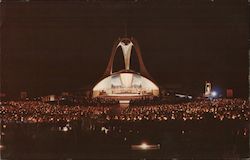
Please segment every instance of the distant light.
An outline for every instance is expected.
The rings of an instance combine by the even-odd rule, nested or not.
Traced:
[[[131,145],[131,149],[134,150],[156,150],[160,149],[160,144],[153,145],[155,144],[150,145],[144,142],[142,144],[138,145]]]
[[[187,95],[178,94],[174,94],[177,96],[181,98],[185,98],[186,96]]]
[[[63,127],[62,131],[63,130],[65,132],[69,131],[68,130],[68,127]]]
[[[217,92],[213,91],[211,93],[212,97],[216,97],[217,96]]]
[[[130,100],[119,100],[119,103],[122,104],[129,104],[130,102]]]
[[[101,127],[101,131],[105,131],[104,132],[106,135],[108,133],[108,129],[104,127]]]
[[[141,149],[146,150],[149,148],[149,145],[145,143],[142,143],[140,146]]]
[[[4,149],[4,146],[2,145],[0,145],[0,150]]]

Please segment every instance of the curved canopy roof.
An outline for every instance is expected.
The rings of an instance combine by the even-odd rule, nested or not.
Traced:
[[[121,93],[119,94],[128,93],[135,93],[143,95],[142,94],[142,92],[146,94],[153,94],[154,91],[159,91],[159,89],[157,85],[153,82],[147,78],[136,73],[132,72],[117,72],[103,79],[93,87],[93,92],[104,92],[108,95],[112,95],[114,93]]]

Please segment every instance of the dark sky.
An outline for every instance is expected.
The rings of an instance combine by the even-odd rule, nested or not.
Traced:
[[[136,38],[140,46],[145,65],[152,76],[161,86],[179,85],[195,91],[202,91],[204,81],[209,79],[216,88],[222,91],[228,88],[233,88],[236,96],[246,97],[248,93],[248,48],[247,44],[248,34],[248,13],[246,0],[165,0],[158,1],[148,0],[127,1],[123,0],[114,1],[109,0],[69,1],[55,1],[29,0],[13,1],[3,0],[1,7],[1,90],[12,96],[23,90],[27,90],[30,95],[43,95],[65,90],[75,90],[89,86],[94,83],[100,78],[106,67],[114,41],[124,35],[126,23],[128,35]]]

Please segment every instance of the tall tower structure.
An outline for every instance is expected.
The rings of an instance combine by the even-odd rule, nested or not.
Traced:
[[[130,99],[139,98],[143,96],[159,96],[159,88],[148,72],[144,64],[139,46],[135,38],[130,38],[124,37],[126,38],[119,38],[114,44],[112,49],[110,58],[106,69],[100,81],[93,87],[92,94],[93,97],[111,98],[128,100]],[[113,65],[116,54],[121,53],[116,51],[121,47],[124,64],[124,69],[113,73]],[[131,59],[131,54],[136,54],[138,59],[139,65],[139,73],[132,70],[130,65]],[[132,52],[132,48],[134,48],[136,52]]]
[[[204,96],[206,97],[210,97],[211,96],[212,86],[210,82],[205,82],[205,89]]]
[[[134,47],[136,52],[135,52],[137,56],[139,63],[140,70],[140,74],[148,78],[152,79],[147,70],[144,64],[142,57],[140,48],[138,44],[138,43],[135,38],[131,37],[132,38],[128,38],[124,37],[126,38],[120,38],[114,43],[111,54],[109,62],[105,72],[104,75],[105,76],[111,75],[113,72],[113,65],[115,56],[117,52],[117,50],[120,46],[122,49],[124,59],[125,69],[126,71],[130,70],[130,63],[132,47]]]

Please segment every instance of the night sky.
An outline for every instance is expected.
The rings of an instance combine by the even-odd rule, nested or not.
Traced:
[[[109,0],[69,1],[48,1],[28,0],[12,1],[2,0],[1,6],[1,91],[10,95],[17,95],[21,91],[28,91],[28,95],[45,95],[63,91],[87,88],[99,80],[107,65],[114,41],[123,36],[127,29],[127,35],[135,37],[139,43],[141,49],[144,62],[149,72],[159,85],[167,88],[176,87],[186,88],[195,93],[203,91],[204,80],[211,81],[213,86],[221,92],[225,92],[225,88],[233,88],[235,96],[248,97],[248,19],[247,0],[163,0],[159,1],[147,0],[128,1],[124,0],[113,1]]]

